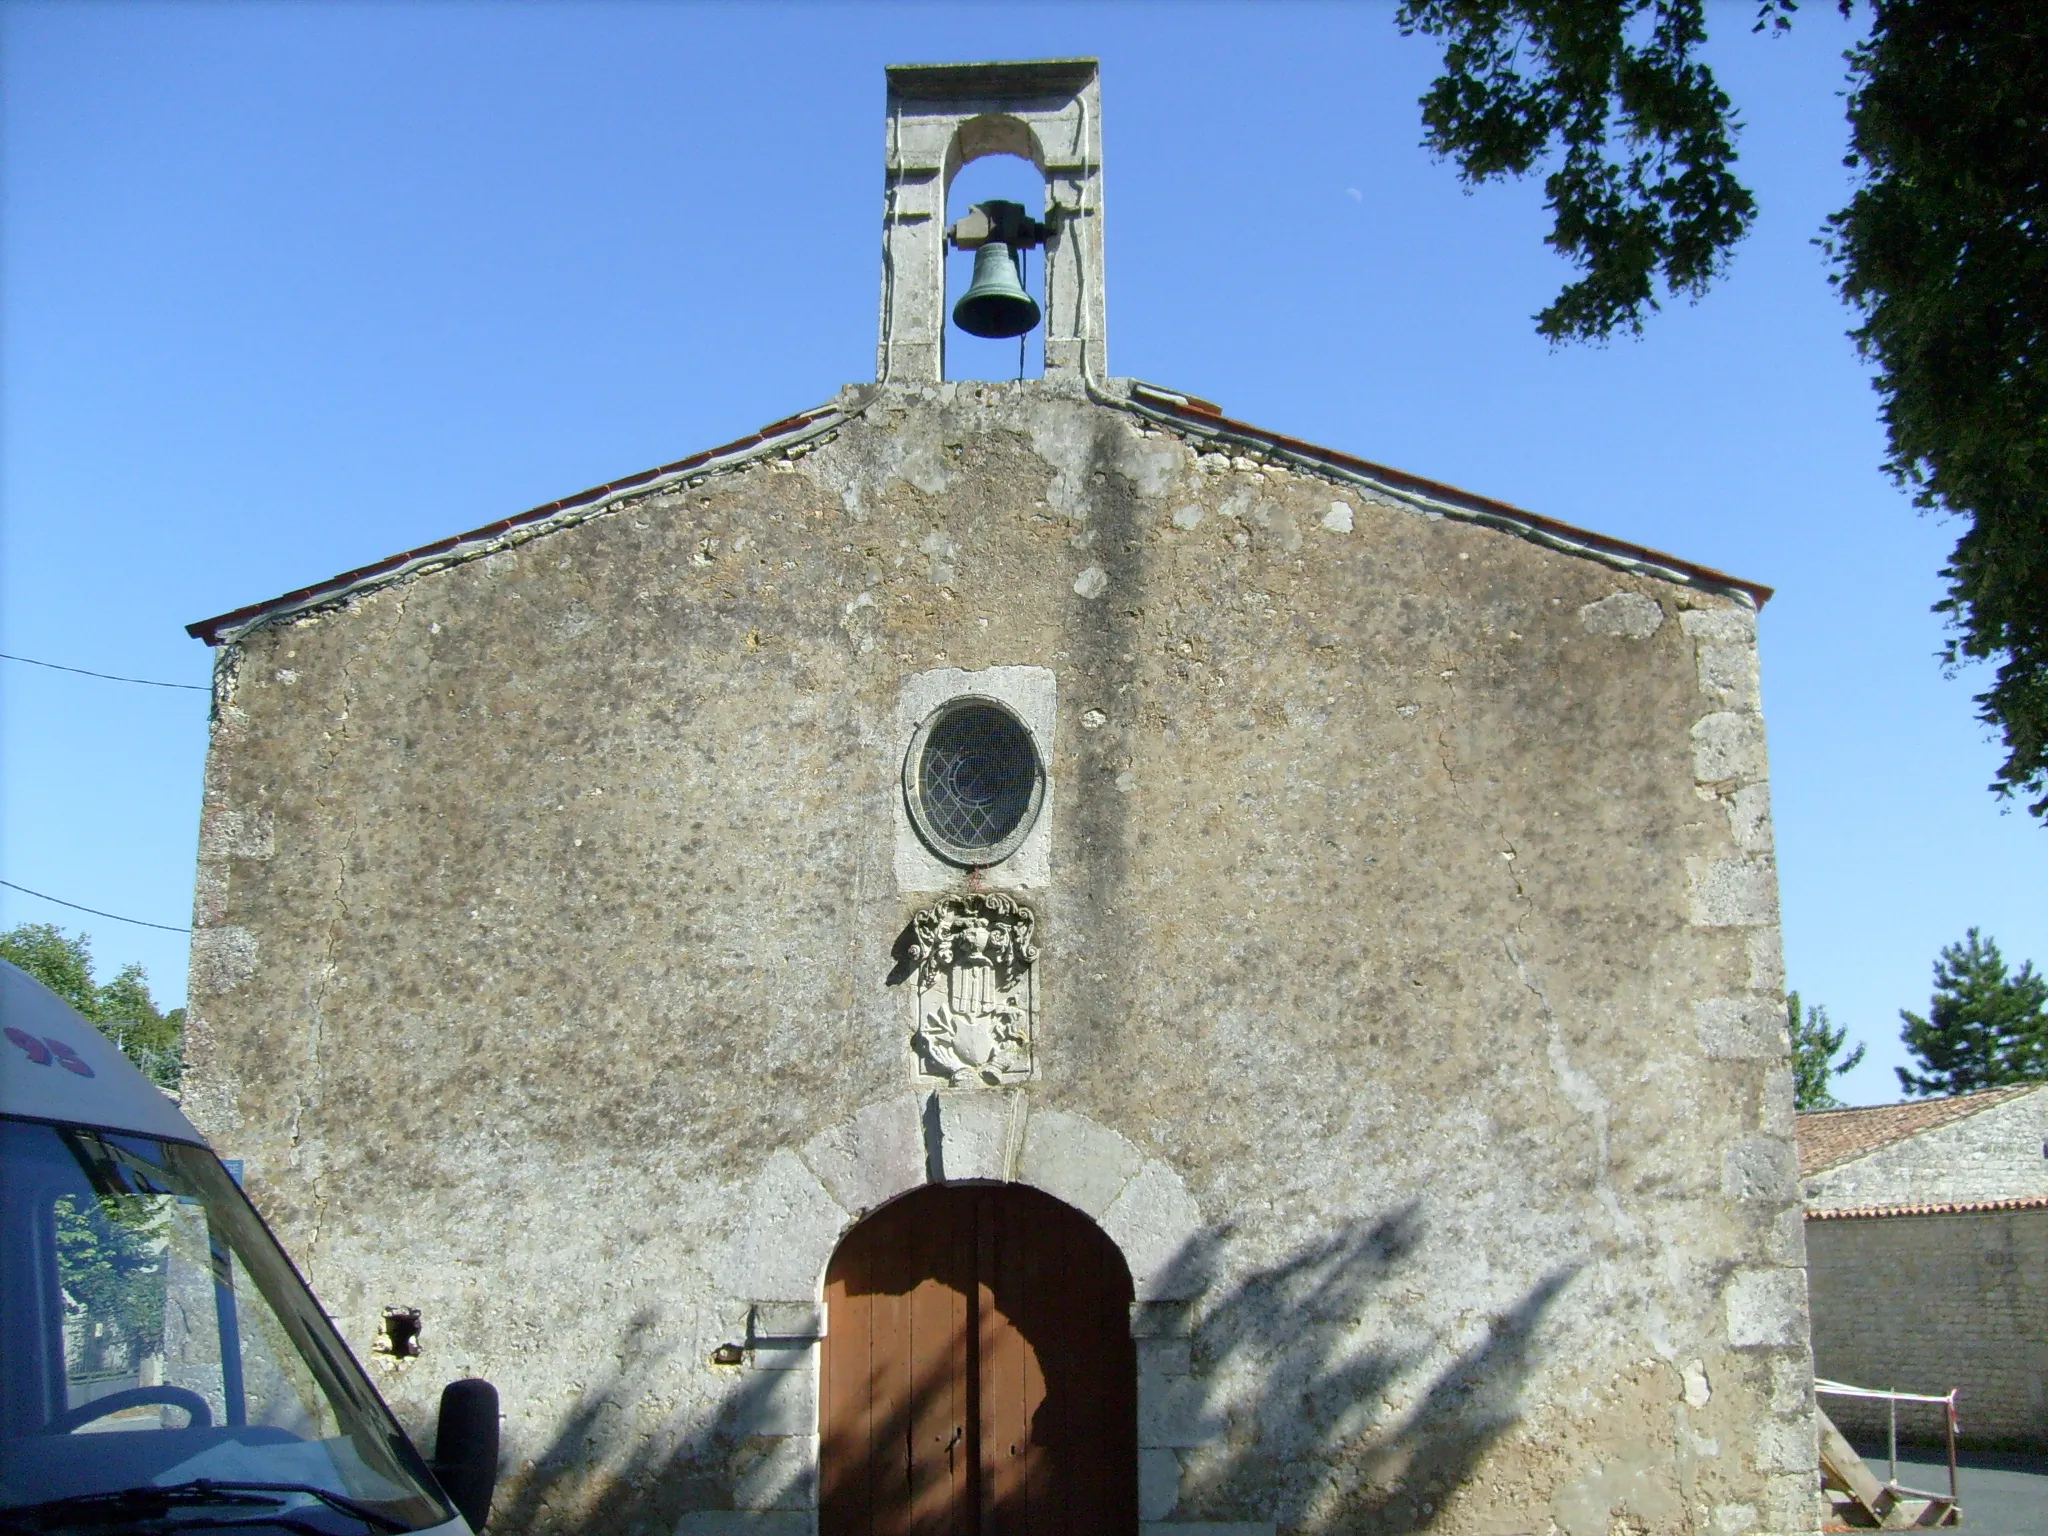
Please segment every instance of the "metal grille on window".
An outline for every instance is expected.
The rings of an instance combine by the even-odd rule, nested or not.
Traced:
[[[1013,852],[1028,829],[1041,795],[1042,771],[1029,730],[1009,711],[991,701],[977,698],[955,701],[929,722],[912,754],[911,805],[920,830],[942,855],[964,865],[993,863]]]

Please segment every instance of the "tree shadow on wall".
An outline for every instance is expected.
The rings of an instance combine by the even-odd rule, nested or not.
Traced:
[[[657,1315],[646,1309],[635,1315],[612,1357],[619,1363],[589,1384],[550,1442],[528,1463],[506,1467],[487,1527],[490,1536],[673,1536],[684,1513],[733,1508],[734,1471],[775,1472],[758,1464],[776,1441],[750,1432],[777,1408],[770,1400],[790,1388],[792,1373],[742,1367],[721,1369],[727,1388],[711,1431],[692,1438],[673,1424],[678,1415],[652,1430],[637,1419],[649,1404],[673,1393],[675,1341],[663,1337]],[[685,1363],[685,1369],[705,1367],[702,1360]]]
[[[1275,1520],[1280,1530],[1330,1536],[1369,1536],[1431,1529],[1457,1491],[1474,1480],[1489,1450],[1519,1421],[1521,1391],[1537,1365],[1536,1334],[1542,1318],[1580,1266],[1562,1265],[1537,1280],[1513,1305],[1486,1318],[1484,1335],[1434,1368],[1428,1324],[1447,1308],[1417,1308],[1433,1278],[1419,1267],[1424,1227],[1417,1201],[1356,1224],[1226,1286],[1202,1307],[1184,1427],[1207,1444],[1179,1452],[1184,1468],[1176,1520]],[[1203,1234],[1182,1249],[1175,1270],[1191,1276],[1220,1273],[1224,1235]]]
[[[1430,1326],[1449,1308],[1419,1306],[1433,1277],[1420,1266],[1424,1223],[1412,1202],[1373,1220],[1359,1222],[1224,1285],[1202,1281],[1224,1273],[1229,1232],[1204,1233],[1177,1254],[1164,1293],[1206,1291],[1193,1344],[1194,1375],[1147,1383],[1141,1414],[1181,1428],[1183,1475],[1174,1521],[1276,1521],[1280,1531],[1311,1536],[1378,1536],[1429,1530],[1520,1416],[1519,1395],[1538,1364],[1536,1336],[1541,1320],[1580,1266],[1564,1265],[1542,1276],[1459,1353],[1432,1368]],[[615,1353],[620,1365],[590,1384],[547,1448],[506,1479],[489,1526],[490,1536],[671,1536],[686,1512],[734,1508],[735,1490],[750,1482],[766,1503],[802,1503],[804,1470],[775,1461],[792,1443],[752,1432],[787,1408],[771,1401],[793,1373],[733,1369],[713,1427],[692,1437],[675,1427],[680,1411],[651,1433],[640,1416],[673,1388],[675,1344],[661,1338],[656,1316],[642,1312]],[[1140,1441],[1157,1443],[1159,1423],[1140,1422]]]

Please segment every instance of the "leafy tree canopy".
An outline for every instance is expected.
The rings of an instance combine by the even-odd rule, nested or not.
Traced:
[[[1718,273],[1755,218],[1755,198],[1733,177],[1735,120],[1731,101],[1693,54],[1706,37],[1702,0],[1404,0],[1397,17],[1403,30],[1445,39],[1445,70],[1421,100],[1427,147],[1455,160],[1468,183],[1529,174],[1541,161],[1554,164],[1544,184],[1555,224],[1547,242],[1585,273],[1536,317],[1539,332],[1554,341],[1605,339],[1618,330],[1641,332],[1645,313],[1659,308],[1658,290],[1698,296]]]
[[[1867,1049],[1861,1042],[1845,1056],[1840,1056],[1846,1041],[1846,1026],[1831,1028],[1825,1006],[1804,1007],[1797,991],[1787,994],[1796,1110],[1841,1108],[1843,1103],[1831,1093],[1832,1079],[1859,1065]]]
[[[1949,594],[1937,607],[1951,622],[1948,662],[1994,662],[1994,683],[1977,698],[1981,719],[2002,729],[2008,754],[1992,787],[2002,795],[2034,795],[2031,812],[2048,820],[2048,10],[2030,0],[1969,3],[1881,3],[1871,38],[1855,52],[1850,117],[1862,184],[1829,229],[1839,288],[1864,317],[1854,336],[1873,364],[1890,448],[1886,468],[1927,508],[1945,508],[1970,520],[1944,570]]]
[[[1976,698],[1981,719],[2001,732],[2007,753],[1991,789],[2002,797],[2031,797],[2030,811],[2048,822],[2048,9],[2035,0],[1869,0],[1870,34],[1850,55],[1849,111],[1855,191],[1824,239],[1839,290],[1862,318],[1852,335],[1871,364],[1889,441],[1885,469],[1925,506],[1958,515],[1968,524],[1945,568],[1949,664],[1991,663],[1993,684]],[[1421,100],[1426,146],[1453,160],[1468,183],[1528,174],[1541,165],[1554,224],[1547,241],[1582,272],[1536,319],[1539,332],[1559,343],[1638,332],[1664,296],[1700,296],[1756,218],[1755,199],[1733,174],[1739,117],[1698,53],[1707,36],[1705,0],[1402,0],[1401,28],[1444,40],[1444,71]],[[1755,30],[1787,27],[1798,0],[1760,0]]]
[[[1903,1091],[1915,1096],[1952,1095],[2015,1083],[2048,1079],[2048,977],[2036,976],[2030,961],[2011,974],[1996,944],[1972,928],[1963,942],[1944,947],[1934,967],[1934,992],[1928,1017],[1902,1010],[1902,1038],[1919,1069],[1896,1068]]]
[[[183,1008],[160,1013],[150,992],[144,968],[131,962],[104,984],[96,983],[89,934],[69,935],[52,924],[23,924],[0,934],[0,956],[37,978],[89,1020],[98,1025],[140,1069],[162,1088],[177,1088],[183,1074]]]

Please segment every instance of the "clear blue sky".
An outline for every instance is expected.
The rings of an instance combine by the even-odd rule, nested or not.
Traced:
[[[1872,1046],[1848,1096],[1891,1099],[1898,1008],[1925,1008],[1935,951],[1978,924],[2013,957],[2048,961],[2047,832],[1985,793],[1998,753],[1972,715],[1972,681],[1939,674],[1936,572],[1955,530],[1917,514],[1882,477],[1874,401],[1812,239],[1844,195],[1841,53],[1851,33],[1830,5],[1803,6],[1790,39],[1753,37],[1750,6],[1716,6],[1714,60],[1746,118],[1742,167],[1764,210],[1729,279],[1699,306],[1668,309],[1640,341],[1553,353],[1528,322],[1564,278],[1533,186],[1464,193],[1416,144],[1433,47],[1396,34],[1389,5],[1170,6],[8,5],[0,8],[4,150],[4,650],[105,671],[201,684],[210,658],[182,625],[742,434],[873,375],[885,63],[1096,53],[1104,62],[1111,369],[1206,395],[1241,417],[1776,585],[1762,640],[1790,978]],[[110,684],[5,663],[3,877],[83,904],[172,924],[187,923],[205,738],[204,695]],[[50,920],[90,930],[105,967],[139,959],[164,998],[182,997],[185,941],[0,892],[0,924]]]

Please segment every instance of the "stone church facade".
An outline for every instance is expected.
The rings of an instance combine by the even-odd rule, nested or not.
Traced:
[[[445,1379],[486,1375],[504,1397],[506,1462],[493,1530],[797,1534],[856,1530],[1272,1532],[1789,1532],[1815,1529],[1811,1364],[1755,635],[1763,588],[1255,427],[1105,368],[1099,95],[1092,63],[891,70],[881,376],[745,440],[196,626],[219,651],[195,920],[189,1109],[229,1156],[403,1416],[424,1427]],[[984,153],[1022,153],[1046,172],[1046,376],[1013,384],[943,383],[944,192],[958,166]],[[418,1313],[417,1354],[382,1355],[388,1311]]]

